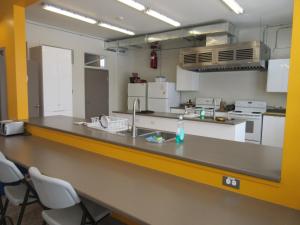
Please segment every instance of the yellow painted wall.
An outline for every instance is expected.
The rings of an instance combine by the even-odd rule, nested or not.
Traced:
[[[241,190],[236,192],[256,198],[298,209],[300,210],[300,133],[299,129],[300,125],[300,63],[300,0],[294,0],[294,13],[293,36],[291,56],[291,66],[287,107],[287,116],[285,141],[283,154],[282,181],[279,185],[248,177],[234,174],[233,175],[241,178],[242,182]],[[25,23],[24,10],[23,6],[35,2],[35,0],[24,0],[20,1],[6,0],[0,0],[0,47],[6,47],[7,72],[8,74],[9,114],[10,118],[27,118],[28,113],[26,71],[25,44]],[[116,158],[136,164],[161,171],[220,188],[226,189],[221,185],[220,178],[223,174],[231,174],[227,172],[206,167],[194,166],[190,164],[182,163],[172,160],[147,154],[138,153],[138,151],[114,146],[108,146],[102,143],[95,143],[95,141],[64,136],[65,140],[57,133],[42,132],[32,132],[38,135],[45,134],[44,137],[57,141],[71,145],[78,144],[78,147],[91,151],[96,151],[107,156]],[[99,145],[103,145],[103,150],[99,152]]]
[[[0,48],[5,48],[7,80],[8,109],[8,116],[12,119],[24,119],[28,118],[28,109],[27,86],[27,76],[26,53],[26,44],[25,21],[25,6],[37,1],[35,0],[24,0],[20,1],[14,0],[0,0]]]

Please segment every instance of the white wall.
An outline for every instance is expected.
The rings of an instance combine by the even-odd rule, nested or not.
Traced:
[[[286,94],[269,93],[265,92],[267,76],[267,72],[249,71],[240,71],[236,72],[227,72],[205,73],[200,73],[200,83],[198,92],[182,92],[182,101],[186,101],[190,98],[203,97],[221,97],[228,103],[233,103],[236,99],[259,100],[265,101],[272,106],[285,106],[286,102]],[[152,81],[156,75],[160,75],[161,74],[167,77],[169,81],[176,81],[176,65],[178,64],[179,56],[179,49],[163,50],[161,54],[161,66],[156,70],[150,69],[150,49],[142,49],[140,50],[131,50],[130,55],[132,56],[133,64],[132,68],[133,72],[138,72],[142,78]],[[266,43],[272,48],[272,58],[289,58],[290,50],[291,29],[282,29],[277,32],[278,28],[274,27],[275,28],[269,28],[266,33]],[[238,38],[240,42],[258,40],[263,40],[263,33],[261,28],[254,28],[241,29]],[[275,49],[275,42],[276,33],[278,33],[277,49]]]
[[[126,70],[126,66],[122,66],[119,70],[118,63],[127,65],[131,65],[122,61],[126,62],[127,58],[104,50],[104,42],[101,40],[76,34],[61,30],[57,28],[31,22],[26,22],[27,32],[27,42],[28,48],[36,46],[45,45],[70,49],[72,49],[74,53],[73,76],[73,113],[74,117],[84,118],[85,116],[84,78],[84,52],[107,56],[107,68],[109,71],[109,81],[110,85],[109,90],[109,105],[110,111],[121,109],[125,104],[120,100],[125,93],[118,91],[125,88],[123,86],[124,81],[122,79],[129,76],[130,72]]]

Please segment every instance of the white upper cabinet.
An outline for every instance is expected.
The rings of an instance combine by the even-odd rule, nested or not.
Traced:
[[[267,84],[267,92],[271,92],[286,93],[288,92],[288,81],[289,75],[290,59],[275,59],[269,61],[268,73]]]
[[[67,49],[58,48],[47,46],[40,46],[31,48],[31,59],[41,64],[40,85],[41,96],[40,100],[41,100],[40,104],[42,107],[42,112],[43,116],[64,115],[68,116],[72,116],[73,107],[72,78],[72,51]]]
[[[185,70],[178,66],[177,67],[177,76],[176,87],[177,91],[198,91],[199,87],[199,73]]]

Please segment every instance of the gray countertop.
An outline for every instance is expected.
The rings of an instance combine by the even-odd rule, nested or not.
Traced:
[[[210,117],[206,117],[205,119],[195,118],[186,118],[185,116],[184,120],[194,121],[198,122],[202,122],[218,124],[227,125],[237,125],[245,122],[245,120],[241,120],[237,119],[227,120],[223,122],[214,120],[214,119]],[[178,119],[179,115],[180,114],[170,113],[159,112],[155,112],[153,113],[145,114],[141,113],[137,113],[137,115],[143,116],[156,117],[172,119]],[[132,111],[115,111],[112,113],[128,114],[132,114]]]
[[[72,134],[106,142],[131,148],[151,153],[165,156],[198,164],[225,170],[277,182],[280,182],[282,152],[280,148],[230,141],[190,135],[187,135],[183,144],[177,144],[174,142],[169,142],[162,144],[154,144],[146,142],[143,138],[139,137],[135,139],[125,135],[113,134],[103,131],[97,130],[81,125],[75,125],[74,122],[82,121],[79,119],[62,116],[48,117],[31,119],[26,123],[42,127],[60,131]]]
[[[65,180],[71,183],[81,195],[86,197],[112,209],[113,211],[136,220],[137,224],[166,225],[280,225],[298,225],[300,220],[300,212],[284,207],[208,186],[189,181],[178,177],[162,173],[110,158],[44,139],[32,136],[16,136],[4,138],[0,136],[0,149],[8,158],[28,168],[32,166],[38,167],[43,174]],[[48,125],[52,123],[48,120]]]

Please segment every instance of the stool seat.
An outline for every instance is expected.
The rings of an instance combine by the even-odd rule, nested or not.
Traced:
[[[83,213],[82,209],[79,204],[71,207],[63,209],[47,210],[42,211],[42,216],[45,222],[49,225],[80,225],[82,219]],[[109,210],[86,199],[82,199],[82,202],[88,210],[91,215],[95,221],[99,221],[110,214]]]
[[[9,202],[15,206],[21,206],[19,205],[23,204],[24,198],[26,194],[26,192],[28,188],[25,184],[21,183],[21,184],[14,186],[5,186],[4,189],[5,195],[9,201]],[[29,197],[27,203],[28,204],[35,202],[38,199],[31,197]]]

